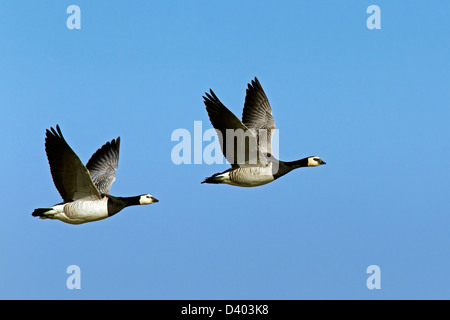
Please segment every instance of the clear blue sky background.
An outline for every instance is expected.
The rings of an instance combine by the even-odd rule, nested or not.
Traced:
[[[40,1],[2,1],[0,5],[0,78],[1,135],[0,180],[1,199],[0,250],[0,299],[450,299],[449,206],[450,26],[448,1],[157,1]],[[297,170],[271,184],[255,188],[200,184],[203,178],[226,169],[228,165],[176,165],[171,162],[172,132],[180,127],[193,131],[194,121],[203,121],[203,130],[211,128],[201,97],[211,87],[226,106],[241,117],[246,85],[257,75],[271,103],[280,138],[280,159],[293,160],[318,154],[328,165]],[[118,136],[122,138],[119,170],[111,194],[123,196],[150,193],[161,200],[155,205],[128,208],[110,219],[77,226],[31,217],[34,208],[52,205],[61,201],[52,181],[44,148],[45,129],[59,124],[69,144],[85,164],[98,147]],[[381,268],[381,290],[366,289],[366,268],[373,263]],[[66,29],[67,7],[73,3],[81,7],[81,30]],[[368,30],[366,8],[373,3],[381,7],[381,30]],[[68,290],[66,267],[75,264],[81,268],[81,290]]]

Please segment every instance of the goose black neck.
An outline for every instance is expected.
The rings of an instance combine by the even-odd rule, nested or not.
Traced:
[[[308,165],[308,158],[304,158],[299,160],[287,162],[283,161],[279,161],[278,163],[278,167],[276,169],[273,173],[274,180],[286,174],[295,169],[302,167],[307,167]]]
[[[107,202],[108,210],[108,215],[111,216],[119,212],[126,207],[140,204],[140,196],[126,197],[116,197],[109,195],[108,196],[108,204]]]
[[[284,162],[284,163],[287,167],[291,168],[291,170],[302,167],[307,167],[308,165],[308,158],[304,158],[299,160],[288,162]]]

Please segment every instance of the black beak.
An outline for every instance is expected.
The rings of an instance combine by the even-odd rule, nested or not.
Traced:
[[[325,163],[322,159],[320,164],[326,164],[326,161]]]
[[[153,202],[154,203],[159,202],[159,200],[153,197],[151,197]]]

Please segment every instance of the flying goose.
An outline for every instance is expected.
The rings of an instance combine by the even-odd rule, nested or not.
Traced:
[[[115,179],[115,172],[118,167],[120,137],[105,144],[93,154],[85,167],[78,157],[65,140],[58,125],[46,131],[45,147],[54,184],[64,201],[49,208],[41,208],[35,209],[32,215],[44,219],[57,219],[70,224],[80,224],[105,219],[119,212],[127,206],[150,204],[159,201],[148,194],[132,197],[116,197],[109,194],[111,186]]]
[[[312,156],[295,161],[287,162],[276,159],[272,154],[272,136],[275,125],[270,104],[257,77],[248,86],[241,121],[227,108],[221,102],[212,90],[203,97],[210,120],[218,135],[222,151],[227,161],[231,164],[231,168],[207,178],[201,183],[220,184],[226,184],[244,187],[252,187],[266,184],[275,180],[297,168],[304,167],[315,167],[326,163],[317,156]],[[229,136],[227,132],[235,132],[233,136]],[[237,132],[241,132],[241,141]]]

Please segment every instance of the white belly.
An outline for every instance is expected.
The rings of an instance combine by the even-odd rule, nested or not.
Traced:
[[[273,181],[272,169],[270,165],[266,167],[259,167],[239,168],[231,171],[224,174],[224,178],[223,182],[231,185],[245,187],[251,187],[263,185]]]
[[[82,200],[71,202],[66,204],[53,207],[55,209],[60,209],[58,214],[53,217],[65,222],[75,224],[79,224],[103,219],[108,217],[107,204],[107,199],[106,197],[100,200],[88,201]]]

